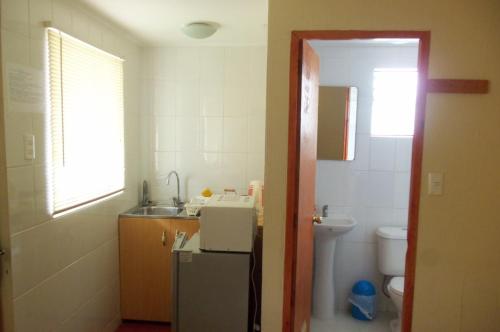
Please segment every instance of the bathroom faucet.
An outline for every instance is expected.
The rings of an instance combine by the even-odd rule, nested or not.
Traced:
[[[183,207],[184,204],[185,203],[180,200],[180,182],[178,173],[176,171],[172,171],[168,174],[167,179],[167,185],[169,185],[171,176],[174,175],[176,176],[177,184],[177,196],[175,197],[173,197],[173,203],[175,207]]]
[[[146,180],[143,181],[142,192],[142,197],[141,206],[145,207],[151,205],[152,202],[151,201],[149,198],[149,191],[148,184]]]
[[[328,218],[328,205],[323,205],[322,208],[322,217],[326,218],[327,216]]]

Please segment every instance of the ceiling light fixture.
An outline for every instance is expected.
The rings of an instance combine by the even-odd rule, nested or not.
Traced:
[[[184,34],[192,38],[199,39],[204,39],[209,37],[213,35],[218,29],[219,25],[215,23],[203,22],[194,22],[186,24],[181,30]]]

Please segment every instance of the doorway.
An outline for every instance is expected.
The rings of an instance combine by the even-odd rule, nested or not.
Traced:
[[[310,41],[321,41],[316,43],[324,43],[328,41],[356,41],[361,42],[376,41],[415,40],[418,44],[418,57],[417,64],[418,80],[415,111],[414,131],[411,154],[409,206],[407,211],[408,221],[407,246],[404,286],[402,325],[401,331],[410,331],[411,325],[415,267],[419,196],[420,191],[425,103],[425,85],[427,74],[430,36],[429,32],[399,31],[305,31],[292,33],[290,73],[289,153],[288,164],[287,219],[286,231],[285,258],[284,314],[283,331],[310,331],[309,325],[311,308],[312,272],[306,269],[312,265],[313,219],[315,208],[309,205],[316,203],[314,185],[310,186],[305,185],[304,174],[315,174],[316,162],[312,162],[310,152],[312,139],[316,148],[317,126],[313,134],[304,123],[316,123],[318,101],[315,89],[320,82],[319,73],[318,57],[310,45]],[[375,285],[379,290],[381,285]],[[307,168],[314,169],[313,173]],[[310,176],[307,181],[311,182]]]

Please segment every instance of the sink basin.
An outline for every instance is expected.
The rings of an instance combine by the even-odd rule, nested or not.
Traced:
[[[136,207],[120,215],[122,216],[131,217],[163,218],[184,218],[191,219],[194,217],[189,217],[182,207],[181,208],[170,206],[149,206],[147,207]]]
[[[322,218],[322,224],[314,224],[314,231],[315,235],[314,242],[314,271],[313,294],[313,316],[320,319],[327,320],[333,319],[335,310],[334,287],[334,261],[335,255],[336,239],[341,236],[352,230],[358,223],[351,217],[343,215],[335,215],[335,216]]]
[[[329,235],[335,237],[335,238],[348,232],[352,230],[358,223],[352,218],[347,216],[335,216],[333,217],[322,217],[322,224],[315,224],[314,228],[317,235]]]
[[[182,212],[181,208],[174,207],[152,206],[150,207],[138,207],[134,210],[130,212],[131,214],[138,215],[156,215],[175,216]]]

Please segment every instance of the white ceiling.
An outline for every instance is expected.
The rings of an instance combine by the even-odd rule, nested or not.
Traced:
[[[265,45],[267,37],[267,0],[81,0],[82,2],[124,28],[148,46],[160,46],[177,45],[185,46],[208,45]],[[219,23],[220,28],[214,35],[204,40],[192,39],[182,34],[180,28],[185,24],[194,21],[207,21]]]

